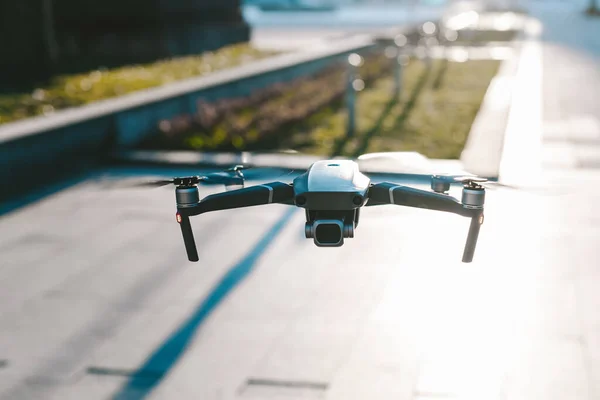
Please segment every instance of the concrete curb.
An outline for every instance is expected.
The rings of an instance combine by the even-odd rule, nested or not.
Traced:
[[[470,131],[467,141],[460,158],[466,170],[473,174],[495,179],[499,176],[505,136],[508,120],[515,89],[515,79],[518,69],[522,49],[519,44],[524,37],[524,33],[522,31],[513,42],[513,56],[505,59],[502,63],[497,74],[491,81]]]
[[[525,40],[522,47],[519,65],[514,85],[514,92],[506,127],[505,138],[502,151],[502,157],[499,168],[499,175],[503,182],[518,185],[533,181],[540,175],[542,164],[541,148],[542,134],[542,47],[539,39],[541,32],[541,23],[534,18],[530,18],[525,29]]]
[[[337,41],[318,47],[265,59],[212,74],[134,93],[121,97],[97,102],[86,106],[60,111],[49,117],[40,116],[0,126],[0,199],[31,190],[35,186],[53,181],[61,174],[92,164],[113,151],[132,147],[154,130],[159,121],[196,111],[198,100],[211,101],[215,99],[249,95],[255,90],[276,82],[284,82],[316,72],[351,53],[367,51],[375,47],[372,36],[358,36],[350,39]]]
[[[539,169],[540,155],[536,153],[535,143],[539,141],[541,134],[541,51],[538,41],[540,31],[539,22],[533,18],[526,18],[523,31],[515,39],[515,55],[503,62],[497,75],[491,82],[472,127],[465,147],[460,158],[466,170],[470,173],[491,178],[501,178],[503,182],[519,183],[514,179],[520,179],[524,170],[534,173]]]

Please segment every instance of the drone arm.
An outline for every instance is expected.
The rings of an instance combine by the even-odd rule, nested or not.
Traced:
[[[274,203],[287,204],[293,204],[294,191],[291,185],[280,182],[271,182],[237,190],[213,194],[206,197],[192,207],[179,209],[183,213],[189,216],[199,215],[207,212],[254,206]]]
[[[369,190],[369,199],[367,206],[391,204],[448,212],[471,218],[470,226],[463,254],[463,262],[468,263],[472,262],[481,225],[483,222],[483,207],[468,208],[452,196],[389,183],[380,183],[371,186]]]
[[[294,192],[292,185],[277,182],[273,182],[232,191],[214,194],[206,197],[196,204],[182,206],[178,206],[177,215],[177,220],[180,225],[188,259],[195,262],[199,260],[198,254],[189,218],[191,216],[202,214],[207,212],[275,203],[286,204],[293,204]]]
[[[367,206],[390,204],[434,210],[453,213],[469,217],[473,216],[473,210],[464,207],[458,200],[451,196],[400,185],[385,182],[372,185],[369,189],[368,195],[369,199]]]

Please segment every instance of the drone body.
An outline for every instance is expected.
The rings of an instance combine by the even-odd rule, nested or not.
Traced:
[[[306,210],[306,217],[305,234],[307,238],[313,238],[316,245],[320,247],[338,247],[343,245],[345,238],[352,238],[358,222],[360,208],[365,202],[370,183],[370,179],[359,171],[358,164],[349,160],[339,160],[333,161],[325,160],[314,163],[305,173],[294,179],[293,184],[295,200],[295,205]]]
[[[370,179],[359,171],[358,164],[353,161],[348,160],[330,161],[326,160],[314,163],[305,173],[294,179],[293,183],[296,205],[305,209],[346,210],[357,208],[363,205],[370,183]]]
[[[349,160],[323,160],[315,163],[304,173],[295,178],[292,183],[273,182],[210,195],[200,201],[197,183],[212,177],[177,178],[172,181],[176,184],[177,220],[180,224],[189,261],[199,261],[189,217],[213,211],[277,203],[304,208],[306,213],[305,236],[314,240],[315,245],[322,247],[338,247],[344,245],[344,238],[352,238],[359,221],[361,207],[391,204],[454,213],[472,219],[463,255],[463,262],[472,262],[480,227],[483,222],[483,208],[485,196],[485,188],[479,184],[486,179],[474,177],[432,176],[431,185],[433,192],[387,182],[372,184],[369,177],[360,172],[356,162]],[[464,187],[461,202],[447,193],[452,183],[462,183]],[[233,183],[238,184],[243,177],[241,167],[230,170]],[[220,182],[228,186],[228,179],[218,175]]]

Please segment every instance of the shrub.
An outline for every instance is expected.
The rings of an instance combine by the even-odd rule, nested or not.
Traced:
[[[30,93],[10,94],[0,94],[0,124],[37,115],[48,115],[57,110],[81,105],[181,80],[204,75],[218,70],[235,66],[274,54],[274,52],[261,51],[245,43],[225,47],[213,52],[208,52],[195,56],[178,57],[143,65],[135,65],[117,68],[109,70],[100,69],[83,74],[56,76],[47,87],[39,88]]]
[[[170,120],[160,121],[157,134],[141,144],[143,148],[154,148],[169,149],[190,148],[208,150],[223,150],[242,149],[259,141],[265,140],[275,135],[284,134],[285,129],[306,119],[323,109],[341,103],[346,92],[347,76],[345,63],[339,62],[314,75],[300,78],[288,83],[278,83],[255,92],[251,96],[220,100],[211,104],[200,100],[196,115],[182,115]],[[359,76],[367,86],[390,71],[392,65],[390,60],[379,54],[371,53],[365,56],[365,61],[359,69]]]

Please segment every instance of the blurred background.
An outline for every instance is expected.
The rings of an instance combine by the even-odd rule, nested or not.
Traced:
[[[595,209],[600,199],[600,16],[598,0],[119,0],[0,0],[0,385],[0,399],[382,399],[591,400],[600,398],[600,251],[600,220]],[[416,208],[384,206],[364,208],[355,236],[339,248],[319,248],[305,238],[303,210],[279,204],[210,213],[191,219],[200,255],[199,263],[188,262],[178,224],[173,186],[148,189],[138,184],[157,179],[204,175],[243,165],[246,186],[276,181],[289,182],[320,159],[352,159],[371,180],[429,189],[431,174],[473,174],[487,178],[485,218],[473,263],[460,263],[469,222],[460,216]],[[220,184],[200,186],[200,197],[231,189]],[[449,193],[460,198],[460,184]]]

